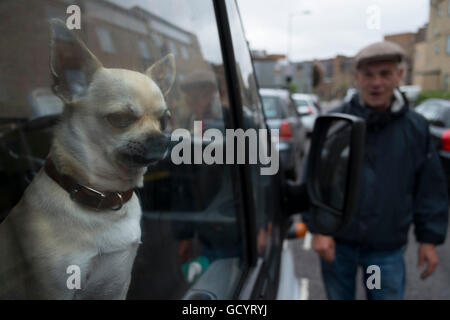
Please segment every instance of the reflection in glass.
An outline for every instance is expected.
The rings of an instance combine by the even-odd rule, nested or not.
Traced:
[[[217,165],[173,165],[169,158],[150,168],[144,178],[144,188],[137,190],[143,210],[142,227],[142,242],[135,262],[128,298],[179,299],[205,278],[221,279],[212,289],[218,299],[231,299],[242,274],[243,256],[240,221],[237,175],[233,166]],[[176,55],[176,82],[165,99],[172,115],[168,126],[168,133],[177,128],[191,129],[195,120],[202,120],[205,128],[216,128],[222,130],[230,126],[228,95],[213,2],[201,0],[115,0],[107,1],[82,0],[76,1],[82,8],[82,28],[76,32],[106,68],[127,69],[142,72],[169,52]],[[24,190],[42,166],[51,144],[52,130],[62,109],[61,101],[51,91],[52,82],[49,70],[49,18],[64,18],[68,1],[49,0],[45,1],[2,0],[0,28],[3,35],[0,39],[0,176],[0,222],[20,199]],[[84,90],[85,82],[79,70],[74,69],[65,75],[73,92]]]
[[[320,159],[316,169],[316,176],[318,177],[319,193],[320,200],[329,206],[340,211],[344,209],[346,189],[347,180],[346,182],[349,161],[349,157],[351,132],[351,126],[346,120],[337,120],[332,123],[329,128],[324,143]]]

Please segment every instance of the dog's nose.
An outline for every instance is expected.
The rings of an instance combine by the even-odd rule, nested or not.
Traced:
[[[170,139],[169,137],[163,134],[152,134],[145,140],[145,144],[146,150],[145,158],[150,162],[152,162],[164,159],[164,158],[168,152],[169,145]]]

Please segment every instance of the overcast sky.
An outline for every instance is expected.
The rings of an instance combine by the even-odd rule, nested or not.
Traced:
[[[415,32],[428,21],[429,9],[429,0],[283,0],[237,0],[246,33],[251,49],[264,49],[271,53],[287,53],[290,39],[291,47],[289,57],[294,61],[330,58],[340,54],[351,56],[355,55],[361,47],[376,41],[381,41],[386,34],[409,32]],[[289,21],[291,21],[292,30],[290,38],[288,30]],[[303,14],[304,11],[310,11],[307,15]]]

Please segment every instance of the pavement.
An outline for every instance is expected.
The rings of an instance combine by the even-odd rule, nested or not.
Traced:
[[[406,279],[406,289],[405,300],[412,300],[422,299],[427,300],[450,300],[450,240],[448,240],[442,245],[437,247],[440,262],[434,274],[424,281],[420,279],[421,269],[417,269],[417,262],[418,244],[415,240],[413,232],[411,227],[408,245],[405,254],[405,260],[407,276]],[[320,262],[318,256],[311,247],[312,236],[308,233],[304,238],[289,241],[289,245],[293,248],[294,255],[295,273],[301,282],[307,288],[302,288],[303,299],[316,300],[321,300],[326,299],[326,293],[322,281],[320,271]],[[358,301],[365,299],[365,292],[362,280],[357,281],[356,295]],[[359,270],[356,279],[362,279],[361,270]]]

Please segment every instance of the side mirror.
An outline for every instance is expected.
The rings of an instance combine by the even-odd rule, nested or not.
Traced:
[[[311,150],[309,155],[307,171],[307,191],[310,203],[310,216],[314,232],[327,235],[333,235],[346,227],[353,215],[357,204],[365,142],[365,121],[359,117],[343,114],[332,114],[317,117],[311,141]]]

